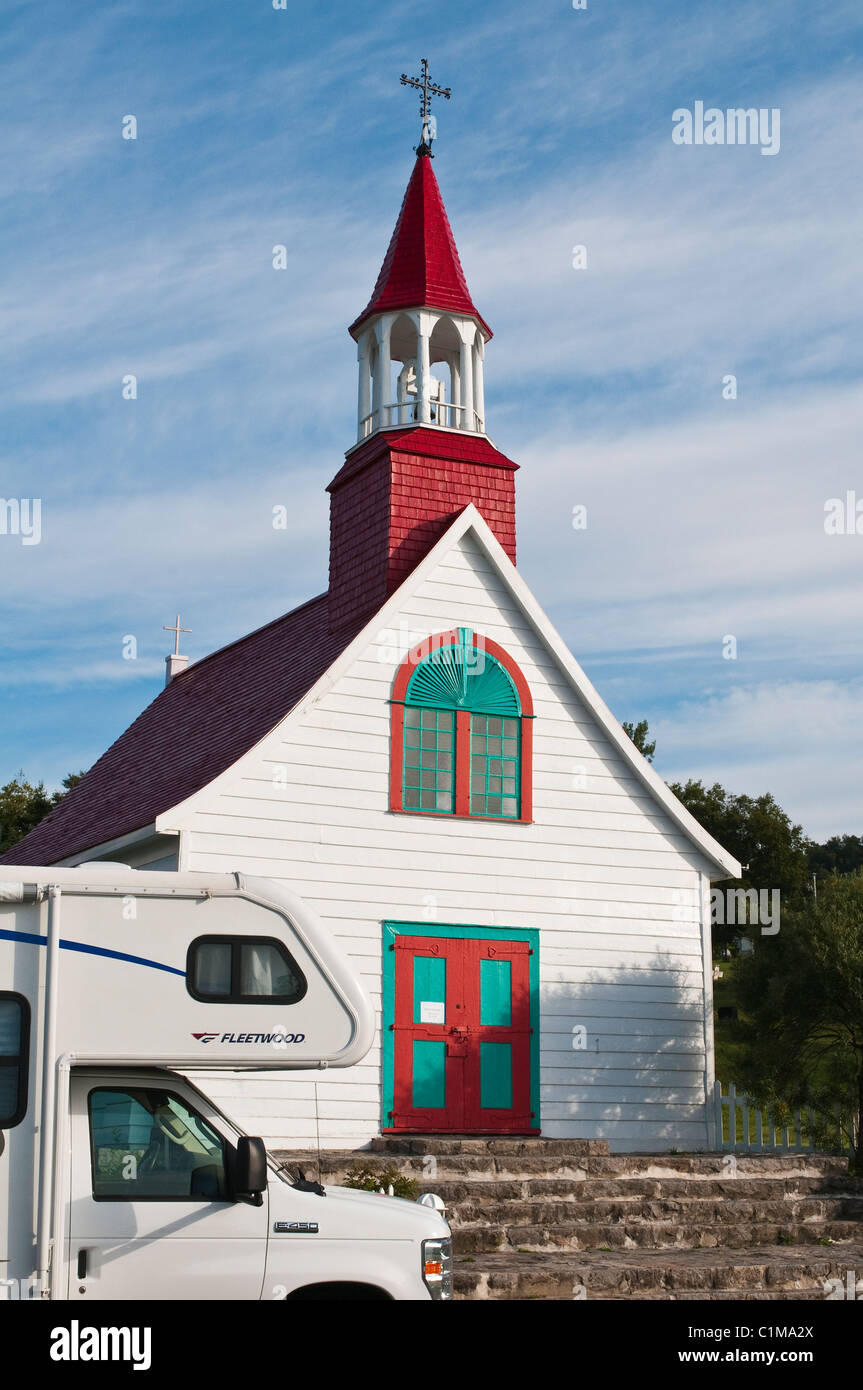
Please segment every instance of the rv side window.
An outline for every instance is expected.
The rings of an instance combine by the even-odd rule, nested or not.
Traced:
[[[97,1088],[89,1093],[89,1109],[94,1199],[101,1200],[226,1200],[227,1190],[223,1139],[205,1120],[177,1096],[162,1089],[136,1088],[122,1089]]]
[[[30,1012],[28,1001],[22,996],[11,992],[0,991],[0,1128],[10,1128],[20,1123],[26,1113],[29,1048]]]
[[[224,1003],[228,1002],[284,1005],[298,1002],[306,993],[307,985],[302,973],[281,942],[276,939],[220,936],[207,936],[194,940],[188,949],[186,975],[187,988],[192,997],[203,1002]]]

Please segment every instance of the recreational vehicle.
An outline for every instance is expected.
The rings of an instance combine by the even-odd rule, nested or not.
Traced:
[[[373,1042],[374,1020],[364,992],[317,918],[299,898],[281,885],[243,876],[138,871],[102,863],[73,868],[7,868],[0,898],[0,1296],[90,1302],[108,1299],[448,1299],[451,1295],[450,1228],[436,1207],[318,1183],[282,1169],[258,1138],[245,1134],[187,1075],[218,1069],[247,1072],[352,1066]]]

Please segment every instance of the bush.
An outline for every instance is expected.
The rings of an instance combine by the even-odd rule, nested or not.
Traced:
[[[419,1193],[420,1185],[418,1181],[404,1175],[392,1164],[386,1166],[370,1164],[354,1163],[353,1168],[343,1182],[345,1187],[366,1191],[388,1193],[391,1186],[393,1190],[392,1195],[409,1200],[416,1200]]]

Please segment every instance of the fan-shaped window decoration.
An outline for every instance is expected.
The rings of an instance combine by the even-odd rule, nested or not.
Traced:
[[[390,809],[435,814],[473,815],[497,819],[530,820],[530,758],[533,709],[528,687],[518,667],[497,644],[463,628],[430,638],[413,649],[397,674],[393,694],[393,735]]]

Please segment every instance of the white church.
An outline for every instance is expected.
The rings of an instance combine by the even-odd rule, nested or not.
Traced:
[[[711,1148],[713,1066],[710,883],[740,874],[740,865],[700,827],[633,745],[584,674],[515,567],[515,464],[492,443],[482,384],[491,330],[472,301],[435,175],[427,122],[398,220],[369,304],[350,326],[358,357],[358,435],[331,483],[330,587],[295,610],[191,665],[169,656],[167,686],[40,825],[5,856],[5,863],[75,865],[95,857],[160,870],[240,871],[286,882],[314,907],[362,977],[380,1025],[372,1051],[349,1072],[209,1077],[208,1091],[251,1132],[282,1148],[326,1147],[359,1148],[381,1133],[533,1135],[607,1139],[613,1151]]]

